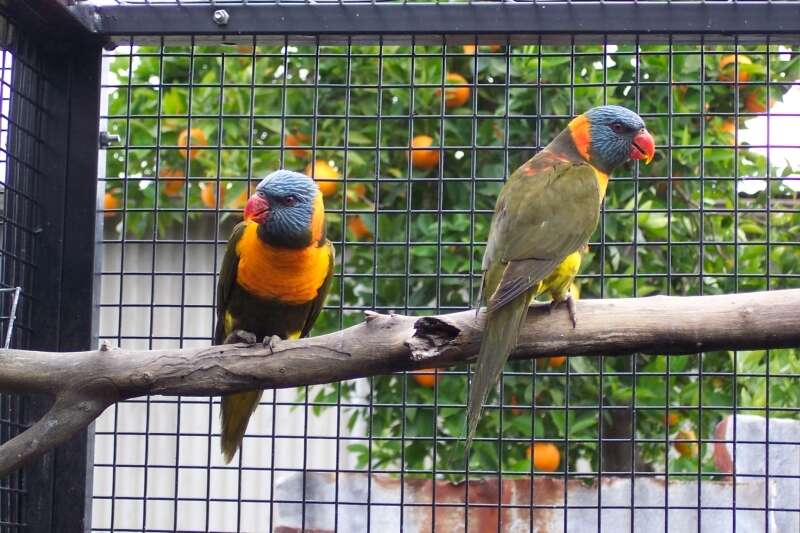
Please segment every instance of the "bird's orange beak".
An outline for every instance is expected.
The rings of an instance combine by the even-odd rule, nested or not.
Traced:
[[[655,145],[653,136],[644,128],[638,132],[632,141],[631,151],[629,155],[630,159],[637,160],[643,160],[647,165],[651,162],[655,154]]]
[[[257,193],[250,197],[244,209],[244,221],[252,221],[261,224],[265,223],[269,214],[269,204],[267,200]]]

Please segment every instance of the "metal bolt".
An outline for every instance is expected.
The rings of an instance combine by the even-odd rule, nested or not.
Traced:
[[[213,19],[214,23],[220,26],[227,25],[230,17],[228,11],[222,9],[214,11],[212,19]]]
[[[120,136],[115,134],[110,134],[106,131],[101,131],[99,134],[99,145],[101,149],[105,149],[120,142]]]

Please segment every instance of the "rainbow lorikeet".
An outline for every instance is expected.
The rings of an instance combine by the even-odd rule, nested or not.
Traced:
[[[262,180],[244,208],[244,220],[235,227],[229,241],[220,271],[217,289],[217,321],[214,339],[215,344],[241,342],[254,343],[256,339],[263,339],[266,345],[274,335],[287,340],[307,336],[321,310],[333,278],[334,256],[333,245],[326,239],[323,198],[315,182],[304,174],[279,169]],[[221,447],[226,463],[230,461],[240,447],[250,417],[258,405],[262,390],[223,395],[221,412]]]
[[[481,303],[488,307],[482,340],[468,401],[466,449],[468,453],[479,419],[482,404],[497,381],[504,365],[517,342],[520,328],[532,299],[539,293],[550,292],[557,304],[560,298],[569,301],[568,289],[580,265],[580,251],[587,243],[597,224],[610,173],[629,159],[651,161],[655,151],[654,140],[637,114],[621,106],[604,106],[594,108],[577,117],[547,146],[513,173],[506,182],[497,200],[482,264]],[[575,325],[574,309],[570,306],[570,315]]]

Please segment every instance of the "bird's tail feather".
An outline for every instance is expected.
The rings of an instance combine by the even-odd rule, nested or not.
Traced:
[[[516,345],[522,323],[533,295],[530,291],[515,300],[487,315],[484,327],[481,346],[472,380],[468,404],[466,443],[465,455],[468,459],[470,447],[480,418],[482,406],[491,388],[495,385],[510,354]]]
[[[221,446],[224,457],[225,463],[229,463],[232,459],[241,445],[250,417],[259,404],[263,391],[248,391],[248,392],[228,394],[222,397],[221,412]]]

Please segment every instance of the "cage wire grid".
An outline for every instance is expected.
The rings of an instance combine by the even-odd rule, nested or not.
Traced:
[[[621,103],[639,110],[656,136],[660,156],[651,167],[628,166],[614,175],[600,224],[580,277],[584,297],[717,293],[796,286],[797,241],[784,231],[798,213],[791,181],[771,168],[771,151],[799,149],[793,138],[767,143],[739,138],[747,120],[760,118],[796,83],[777,66],[796,59],[794,50],[764,37],[764,44],[633,45],[605,41],[603,46],[511,45],[465,52],[462,46],[351,44],[340,46],[297,43],[287,36],[283,45],[264,44],[139,46],[132,40],[104,58],[104,126],[123,141],[108,148],[102,182],[105,192],[100,336],[128,349],[207,345],[213,332],[214,276],[231,227],[239,215],[245,187],[280,165],[300,171],[317,159],[316,177],[325,189],[329,236],[337,248],[336,280],[314,335],[360,322],[364,309],[420,315],[468,309],[477,289],[479,263],[494,201],[504,176],[546,144],[574,114],[599,103]],[[660,359],[641,356],[564,364],[515,363],[507,368],[497,397],[485,408],[492,425],[481,430],[475,448],[491,459],[474,461],[468,472],[450,462],[466,393],[465,368],[437,371],[431,384],[411,373],[265,395],[233,467],[221,464],[217,442],[218,399],[152,397],[124,402],[108,410],[96,425],[93,531],[276,530],[286,518],[298,528],[347,528],[356,514],[367,531],[392,516],[404,531],[426,516],[425,531],[447,526],[454,511],[465,530],[486,526],[484,510],[492,510],[496,528],[509,527],[509,512],[524,513],[532,530],[543,512],[557,512],[563,531],[594,521],[597,531],[619,526],[633,531],[657,512],[666,531],[678,512],[694,513],[697,531],[714,511],[754,512],[766,531],[776,517],[797,521],[798,504],[774,504],[775,488],[766,483],[759,499],[737,497],[739,484],[752,480],[796,480],[799,474],[770,471],[769,454],[762,474],[737,470],[738,445],[765,443],[738,438],[730,453],[735,490],[711,504],[701,489],[727,477],[713,465],[716,448],[732,442],[712,432],[724,414],[744,410],[771,418],[796,416],[791,402],[779,400],[798,370],[782,366],[778,378],[769,362],[782,355],[749,352]],[[638,501],[635,489],[623,500],[594,483],[590,500],[570,496],[575,482],[613,475],[631,480],[636,479],[694,480],[696,497],[675,503],[665,482],[661,502]],[[458,485],[459,500],[445,484],[431,483],[423,499],[408,488],[420,478],[458,478],[495,481],[490,498],[476,501],[477,485]],[[523,457],[533,434],[536,442],[556,444],[561,457],[557,471],[544,474]],[[406,155],[417,134],[432,136],[435,163],[422,170]],[[765,69],[741,79],[740,60],[731,62],[731,79],[719,79],[722,57],[759,57]],[[460,109],[446,108],[450,85],[443,74],[459,69],[468,74],[454,86],[470,92]],[[375,474],[397,477],[396,498],[385,500]],[[528,477],[527,501],[507,501],[513,482]],[[558,496],[542,497],[544,479],[564,480]],[[765,109],[747,107],[744,96],[762,88]],[[773,108],[766,123],[796,118],[796,111]],[[750,383],[766,395],[766,401],[739,398]],[[767,187],[751,194],[739,190],[745,176]],[[322,475],[334,476],[330,494],[314,486]],[[658,402],[637,399],[652,388],[664,390]],[[771,442],[767,423],[766,448],[797,446],[797,441]],[[663,422],[676,410],[684,430]],[[723,176],[710,171],[709,161],[723,160]],[[347,489],[363,473],[361,493]],[[706,257],[723,255],[728,262],[719,267]],[[610,399],[611,383],[628,391]],[[675,391],[693,387],[691,402]],[[619,397],[637,398],[635,411]],[[592,384],[597,400],[585,397]]]
[[[37,158],[42,149],[41,119],[45,111],[42,95],[50,80],[42,71],[36,47],[25,35],[16,34],[13,30],[0,38],[0,193],[2,210],[0,216],[0,325],[3,347],[30,347],[32,328],[32,292],[38,261],[35,235],[40,205],[36,200],[36,190],[42,178]],[[0,530],[9,532],[24,531],[27,523],[24,504],[27,499],[28,487],[23,473],[15,473],[0,481]],[[0,394],[0,443],[9,440],[27,427],[28,400],[16,394]]]

